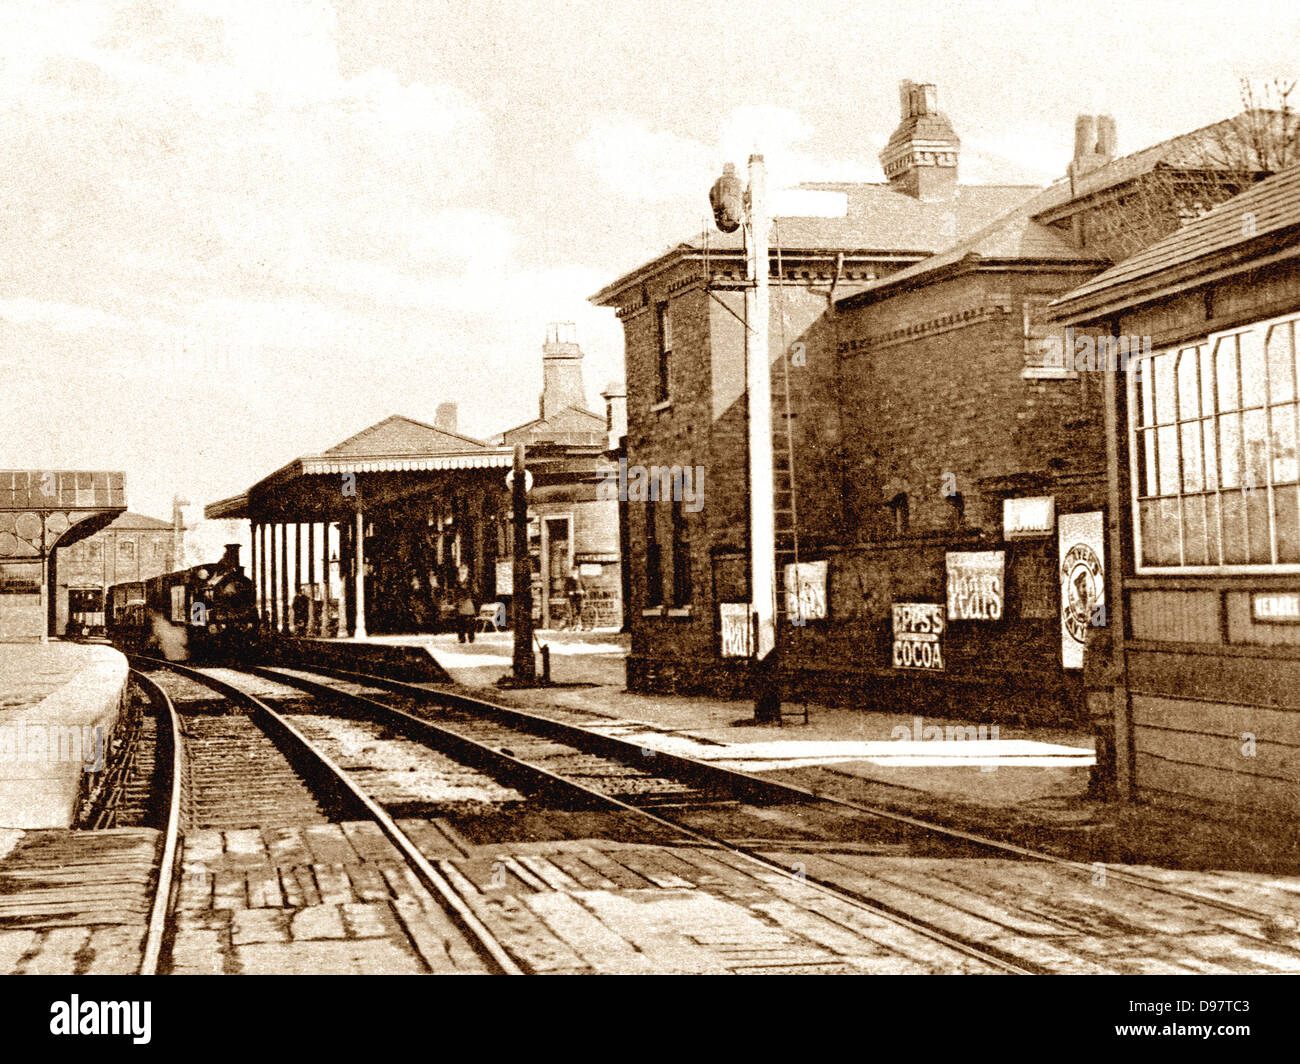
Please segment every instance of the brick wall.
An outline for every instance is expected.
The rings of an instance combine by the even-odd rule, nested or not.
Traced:
[[[970,717],[1058,719],[1071,710],[1073,680],[1060,670],[1054,537],[1006,546],[1001,541],[1001,502],[1007,478],[1038,478],[1025,494],[1055,494],[1061,512],[1101,508],[1104,498],[1104,451],[1097,382],[1025,380],[1024,302],[1050,298],[1078,284],[1078,273],[969,273],[854,310],[830,310],[824,288],[800,284],[772,289],[773,402],[778,424],[786,403],[782,353],[802,344],[789,384],[802,557],[829,560],[829,620],[781,630],[784,664],[794,689],[823,699],[867,706],[908,704]],[[691,264],[646,285],[643,306],[624,314],[629,402],[628,464],[705,467],[704,506],[686,517],[690,530],[693,596],[689,613],[663,609],[646,616],[646,512],[656,516],[666,605],[673,585],[670,504],[629,503],[628,557],[632,592],[629,683],[633,688],[741,695],[747,686],[745,664],[718,658],[716,603],[748,598],[747,422],[744,389],[743,290],[686,288]],[[944,551],[1007,548],[1007,621],[950,632],[944,676],[901,674],[891,667],[890,605],[895,601],[944,601]],[[657,303],[668,302],[674,347],[667,405],[653,403],[658,362]],[[910,533],[894,539],[893,514],[883,504],[900,491],[910,498]],[[945,488],[965,497],[960,527]]]

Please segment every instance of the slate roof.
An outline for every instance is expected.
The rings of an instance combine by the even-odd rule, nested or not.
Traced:
[[[799,184],[799,190],[845,193],[848,210],[844,217],[777,216],[774,220],[772,243],[786,253],[823,251],[928,256],[950,246],[955,239],[970,234],[1025,200],[1037,190],[1037,185],[959,185],[950,201],[924,202],[884,183],[818,182]],[[727,235],[709,228],[672,247],[625,274],[590,299],[601,306],[635,278],[648,273],[678,255],[706,250],[721,252],[741,251],[744,242],[740,231]]]
[[[392,415],[322,452],[322,456],[339,457],[360,457],[398,455],[422,455],[464,452],[471,449],[488,447],[483,441],[443,429],[400,415]]]
[[[860,292],[838,301],[837,307],[848,308],[873,302],[900,288],[905,288],[918,281],[924,283],[949,267],[968,259],[973,261],[1027,261],[1069,264],[1091,264],[1100,269],[1110,261],[1073,246],[1061,231],[1037,221],[1034,215],[1069,198],[1068,182],[1059,182],[1026,201],[1019,207],[943,251],[904,269],[873,282]]]
[[[1043,221],[1058,214],[1059,209],[1097,192],[1126,183],[1160,166],[1172,169],[1224,169],[1235,156],[1245,135],[1243,114],[1166,140],[1115,160],[1081,176],[1059,180],[978,231],[937,254],[879,280],[837,304],[845,308],[873,302],[889,292],[926,279],[972,256],[985,261],[1014,260],[1105,265],[1111,261],[1074,246],[1061,230]]]
[[[606,441],[607,431],[605,417],[577,406],[569,406],[556,413],[549,419],[539,418],[508,429],[493,439],[500,445],[512,445],[517,442],[600,443]]]
[[[172,522],[129,511],[118,516],[107,526],[108,530],[117,531],[140,530],[161,530],[172,531]]]
[[[1219,253],[1279,231],[1300,226],[1300,166],[1295,166],[1264,180],[1185,225],[1174,233],[1092,279],[1054,302],[1053,308],[1069,304],[1083,304],[1099,294]]]

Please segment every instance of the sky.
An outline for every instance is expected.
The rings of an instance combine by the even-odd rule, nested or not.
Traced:
[[[125,469],[131,508],[166,518],[178,493],[195,523],[205,503],[237,493],[298,455],[320,451],[394,412],[430,422],[440,401],[458,403],[461,431],[482,437],[536,416],[546,323],[576,322],[590,403],[622,372],[622,331],[612,312],[588,304],[596,290],[703,226],[709,186],[723,164],[762,149],[776,187],[806,180],[883,180],[877,156],[898,120],[898,80],[932,81],[961,141],[963,182],[1047,183],[1065,173],[1077,112],[1115,114],[1122,153],[1235,113],[1239,77],[1294,73],[1300,53],[1300,10],[1291,2],[1056,2],[849,3],[467,0],[0,1],[0,468]]]

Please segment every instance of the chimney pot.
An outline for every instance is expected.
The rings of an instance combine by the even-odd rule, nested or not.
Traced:
[[[1111,161],[1116,157],[1117,149],[1117,136],[1116,121],[1113,115],[1099,115],[1098,122],[1098,129],[1097,152],[1107,161]]]
[[[913,99],[915,83],[908,79],[902,79],[899,85],[900,109],[900,120],[905,121],[912,116],[914,103]]]
[[[1074,160],[1080,161],[1092,154],[1097,140],[1097,126],[1095,117],[1091,115],[1079,115],[1076,118],[1075,133]]]

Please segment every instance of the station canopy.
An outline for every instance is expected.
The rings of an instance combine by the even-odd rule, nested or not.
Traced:
[[[494,470],[497,478],[512,467],[512,448],[497,446],[400,415],[393,415],[319,454],[301,456],[253,485],[245,493],[207,505],[204,516],[213,519],[246,519],[256,522],[346,521],[358,510],[380,508],[466,480],[477,479]]]
[[[101,530],[126,511],[124,472],[112,472],[39,470],[0,471],[0,561],[38,560],[58,547],[71,545]]]

